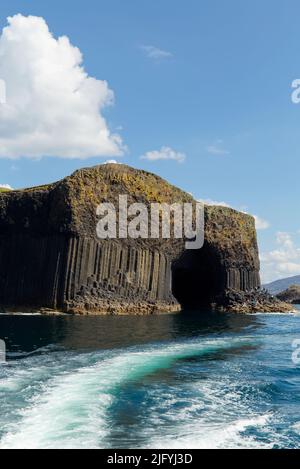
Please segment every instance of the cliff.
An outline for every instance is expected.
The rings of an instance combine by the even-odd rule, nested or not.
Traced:
[[[123,165],[109,164],[80,170],[60,181],[50,185],[0,193],[0,305],[5,308],[47,308],[76,313],[151,313],[159,310],[166,311],[223,304],[228,291],[248,291],[260,287],[258,251],[254,219],[250,216],[224,207],[205,207],[205,246],[198,250],[185,250],[184,239],[113,239],[99,240],[96,235],[96,206],[102,202],[110,202],[117,205],[119,194],[127,194],[129,203],[142,202],[148,206],[153,203],[195,202],[191,196],[155,175]]]

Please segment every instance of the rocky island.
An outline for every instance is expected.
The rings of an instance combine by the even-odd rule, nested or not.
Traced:
[[[292,285],[284,291],[278,294],[277,297],[280,301],[284,301],[293,304],[300,304],[300,285]]]
[[[290,311],[292,307],[260,290],[259,259],[254,217],[225,207],[205,206],[205,242],[203,248],[196,250],[186,250],[184,239],[98,239],[96,235],[96,208],[100,202],[117,203],[119,194],[127,194],[129,203],[195,203],[191,195],[171,185],[156,175],[124,165],[107,164],[80,170],[60,181],[49,185],[0,193],[0,305],[5,311],[39,309],[77,314],[147,314],[187,309],[214,308],[244,312],[259,311]]]

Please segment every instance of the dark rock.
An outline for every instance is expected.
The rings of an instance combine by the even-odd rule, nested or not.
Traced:
[[[225,207],[207,206],[205,210],[205,243],[202,249],[195,251],[186,251],[183,239],[132,239],[100,240],[96,238],[96,207],[101,202],[111,202],[118,206],[118,194],[128,194],[128,204],[135,202],[156,203],[195,202],[191,196],[154,175],[122,165],[102,165],[77,171],[71,176],[51,185],[0,194],[0,304],[4,306],[19,307],[51,308],[74,313],[97,313],[142,314],[163,311],[177,310],[182,306],[188,308],[216,305],[241,304],[244,300],[243,292],[260,287],[258,251],[254,219],[250,216]],[[260,301],[250,295],[249,301]]]
[[[251,290],[242,292],[243,291],[237,291],[227,290],[224,295],[222,301],[221,309],[234,312],[246,313],[257,312],[289,312],[293,310],[291,304],[284,302],[273,296],[265,289],[256,288]]]

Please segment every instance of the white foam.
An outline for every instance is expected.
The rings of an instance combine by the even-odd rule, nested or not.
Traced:
[[[269,439],[271,424],[274,417],[272,413],[261,414],[254,410],[249,399],[253,391],[253,387],[250,383],[243,385],[235,380],[224,370],[224,375],[213,376],[208,379],[202,379],[190,386],[188,394],[189,398],[179,410],[173,404],[172,400],[162,396],[162,412],[158,409],[153,409],[152,414],[156,426],[162,430],[158,433],[151,433],[151,422],[145,433],[148,448],[208,449],[227,448],[266,448],[273,447]],[[256,435],[258,430],[264,434],[264,440],[259,440]],[[168,425],[162,425],[161,413],[164,420],[168,419]],[[253,435],[248,431],[253,429]],[[274,435],[275,441],[278,436]]]
[[[227,422],[215,423],[207,423],[199,421],[192,425],[183,426],[180,430],[180,434],[167,437],[161,437],[156,440],[149,442],[149,447],[157,449],[167,448],[188,449],[235,449],[268,448],[273,446],[269,443],[264,443],[251,436],[247,436],[243,434],[248,428],[255,428],[264,427],[267,423],[270,417],[268,414],[245,419],[239,419]]]
[[[292,429],[297,433],[300,434],[300,422],[297,422],[292,425]]]
[[[4,435],[0,443],[0,448],[97,448],[106,446],[105,439],[109,434],[110,430],[107,412],[117,396],[118,386],[128,381],[139,379],[161,369],[168,368],[175,360],[200,355],[244,345],[251,343],[251,339],[230,338],[226,339],[199,340],[156,347],[147,347],[143,350],[120,351],[109,359],[98,354],[96,364],[86,366],[86,360],[95,360],[95,356],[87,354],[83,360],[83,366],[69,372],[63,372],[46,382],[43,391],[39,391],[21,413],[19,421],[11,427],[9,432]]]

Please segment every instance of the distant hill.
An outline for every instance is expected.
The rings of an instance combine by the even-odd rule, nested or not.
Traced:
[[[278,280],[268,284],[265,284],[264,287],[272,294],[276,295],[288,289],[290,286],[295,285],[300,285],[300,275],[292,277],[291,277]]]

